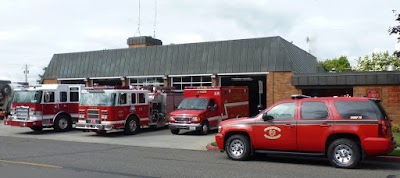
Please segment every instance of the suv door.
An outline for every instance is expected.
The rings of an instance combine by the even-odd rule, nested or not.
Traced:
[[[303,152],[325,152],[325,141],[329,135],[329,134],[333,132],[333,124],[329,122],[331,115],[329,110],[327,101],[300,101],[300,105],[299,118],[297,122],[297,137],[298,151]]]
[[[262,114],[260,114],[257,122],[254,126],[255,141],[254,142],[254,149],[274,150],[289,151],[296,151],[296,127],[295,114],[296,106],[295,101],[291,102],[286,102],[278,104],[272,107],[265,112],[274,119],[266,121],[262,120]]]

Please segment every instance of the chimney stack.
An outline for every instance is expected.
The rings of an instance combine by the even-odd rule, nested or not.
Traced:
[[[127,43],[130,49],[131,48],[137,48],[151,46],[155,46],[162,45],[162,41],[158,39],[154,38],[150,36],[142,36],[138,37],[131,37],[127,39]]]

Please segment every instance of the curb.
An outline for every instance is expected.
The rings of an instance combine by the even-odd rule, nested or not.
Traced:
[[[218,147],[214,146],[213,146],[210,144],[209,143],[206,147],[208,151],[220,151],[220,149]]]

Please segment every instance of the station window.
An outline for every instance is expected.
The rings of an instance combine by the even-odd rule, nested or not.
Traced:
[[[130,85],[133,86],[164,86],[164,82],[162,78],[160,77],[155,77],[153,78],[134,78],[130,79]]]
[[[171,86],[178,90],[182,90],[187,86],[211,86],[212,84],[211,80],[211,76],[185,76],[183,77],[175,77],[171,78]]]

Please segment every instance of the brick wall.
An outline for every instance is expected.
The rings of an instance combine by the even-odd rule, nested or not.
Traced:
[[[58,84],[58,80],[56,79],[45,79],[44,81],[43,79],[43,84]]]
[[[400,111],[399,113],[400,105],[400,86],[354,86],[353,89],[353,96],[367,96],[365,97],[372,96],[381,99],[381,103],[385,109],[390,118],[391,119],[392,119],[394,124],[395,123],[400,124]]]
[[[269,106],[275,102],[281,100],[286,99],[290,99],[291,95],[296,94],[300,94],[303,92],[299,89],[296,89],[291,83],[292,76],[292,72],[270,72],[267,76],[267,106]]]

